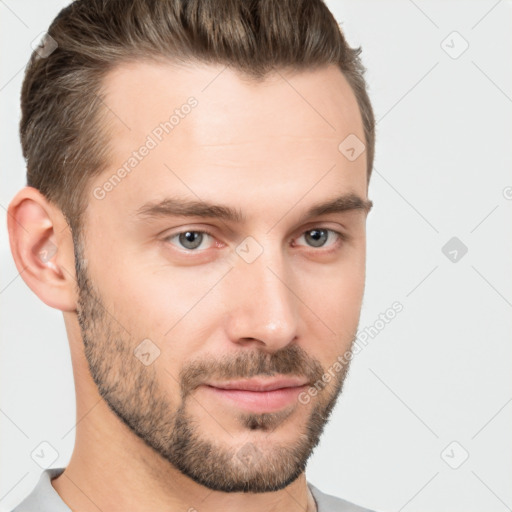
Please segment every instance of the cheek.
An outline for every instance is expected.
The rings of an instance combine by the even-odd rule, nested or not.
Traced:
[[[331,279],[322,291],[314,292],[309,296],[312,298],[312,304],[318,304],[319,314],[332,329],[337,332],[346,332],[347,328],[351,329],[358,322],[364,288],[364,280],[353,274],[352,275]],[[340,331],[341,325],[344,328]]]
[[[306,303],[313,311],[318,318],[312,317],[313,324],[311,329],[323,337],[330,332],[337,342],[330,345],[335,352],[340,353],[349,347],[357,330],[364,291],[365,277],[365,264],[364,257],[348,259],[330,268],[327,274],[323,273],[319,276],[309,276],[307,280],[303,282],[303,289],[302,296],[307,297]],[[335,334],[326,329],[323,324],[327,325]]]
[[[116,319],[123,324],[130,333],[135,342],[149,337],[159,348],[162,356],[158,362],[174,373],[191,354],[200,350],[207,331],[218,322],[220,315],[218,310],[220,302],[215,300],[216,294],[212,290],[219,278],[218,272],[201,273],[191,267],[187,270],[174,269],[169,266],[156,267],[139,260],[139,264],[128,265],[124,264],[119,271],[119,277],[109,282],[110,291],[109,298],[114,307],[110,309],[115,313]]]

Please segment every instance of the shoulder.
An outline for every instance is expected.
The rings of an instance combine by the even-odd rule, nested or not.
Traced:
[[[317,504],[317,512],[375,512],[368,509],[334,496],[326,494],[321,491],[312,484],[308,482],[309,487]]]
[[[43,471],[35,487],[11,512],[71,512],[69,508],[62,500],[51,484],[51,480],[57,477],[63,472],[65,468],[51,468]]]

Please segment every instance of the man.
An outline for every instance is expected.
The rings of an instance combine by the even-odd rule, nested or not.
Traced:
[[[16,508],[17,512],[32,510],[129,511],[361,511],[366,509],[323,493],[306,480],[305,468],[340,393],[348,370],[364,292],[367,215],[373,205],[367,196],[374,151],[374,120],[357,51],[348,47],[335,19],[321,0],[124,0],[77,0],[60,12],[28,65],[22,91],[21,141],[27,164],[27,184],[9,205],[9,234],[14,259],[26,283],[43,302],[62,311],[70,344],[77,401],[76,444],[68,467],[46,469],[34,491]]]

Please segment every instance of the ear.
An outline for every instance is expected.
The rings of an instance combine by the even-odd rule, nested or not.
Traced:
[[[74,260],[74,251],[70,228],[61,210],[51,203],[36,189],[32,187],[23,187],[9,203],[7,219],[11,251],[18,271],[25,282],[34,293],[46,304],[54,308],[64,311],[76,311],[77,299],[77,290]]]

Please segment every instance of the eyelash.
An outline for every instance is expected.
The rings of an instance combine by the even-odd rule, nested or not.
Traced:
[[[328,228],[320,227],[313,227],[306,230],[301,234],[299,238],[305,234],[317,230],[326,231],[337,236],[338,241],[336,241],[328,247],[330,249],[324,249],[323,246],[316,248],[312,246],[308,248],[313,250],[317,249],[319,252],[326,253],[332,252],[337,249],[338,249],[341,244],[348,241],[350,237],[345,233]],[[211,238],[215,238],[214,234],[207,230],[186,229],[172,234],[164,238],[164,241],[173,244],[169,241],[185,233],[190,232],[209,235]],[[200,253],[208,249],[190,249],[174,246],[187,253]]]

